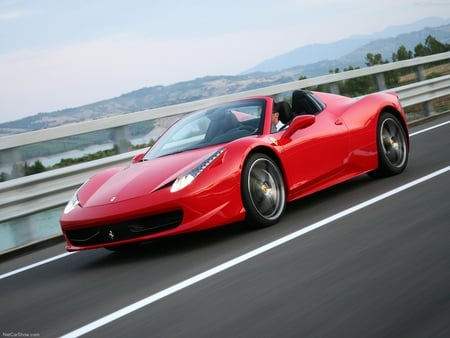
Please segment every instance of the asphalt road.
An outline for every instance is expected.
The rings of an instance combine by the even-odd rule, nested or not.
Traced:
[[[93,337],[400,337],[450,337],[450,122],[416,135],[421,130],[450,121],[449,115],[412,128],[410,163],[407,170],[399,176],[378,180],[364,176],[292,203],[288,207],[285,216],[277,226],[250,232],[238,224],[202,233],[155,241],[133,252],[120,254],[97,250],[64,255],[64,244],[60,243],[3,257],[0,262],[0,330],[2,337],[49,337],[86,335]]]

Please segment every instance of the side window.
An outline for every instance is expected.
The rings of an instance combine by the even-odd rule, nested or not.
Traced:
[[[292,95],[292,110],[296,116],[297,115],[308,114],[315,115],[321,112],[325,108],[325,104],[318,99],[314,94],[308,91],[302,90],[295,90]]]
[[[310,93],[309,95],[310,99],[314,102],[317,108],[317,113],[318,113],[324,110],[326,106],[323,102],[316,97],[313,93]]]

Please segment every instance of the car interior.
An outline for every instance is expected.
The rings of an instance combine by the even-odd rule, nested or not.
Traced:
[[[325,104],[315,97],[313,93],[305,90],[295,90],[292,94],[292,107],[288,102],[284,101],[278,102],[279,114],[279,118],[284,124],[288,124],[295,116],[306,114],[312,115],[316,115],[322,111],[325,107]]]

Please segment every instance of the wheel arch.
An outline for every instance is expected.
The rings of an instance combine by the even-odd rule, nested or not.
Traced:
[[[383,112],[387,112],[393,114],[398,120],[401,124],[404,129],[407,136],[407,140],[408,152],[410,147],[409,132],[407,122],[404,116],[399,110],[394,107],[389,105],[386,105],[381,108],[377,117],[377,121],[380,117],[380,116]]]
[[[285,178],[285,174],[283,166],[280,158],[277,152],[276,152],[271,148],[266,146],[260,145],[254,148],[247,154],[246,159],[249,156],[254,153],[262,153],[268,156],[276,163]]]
[[[377,137],[376,135],[378,164],[377,168],[372,171],[368,172],[368,175],[375,178],[385,177],[395,175],[403,172],[406,167],[408,161],[409,145],[409,138],[407,124],[402,113],[393,107],[387,106],[380,110],[377,116]],[[390,119],[395,119],[394,124],[397,124],[397,128],[401,128],[404,131],[402,137],[398,137],[400,146],[392,147],[398,142],[393,140],[390,131],[386,136],[388,139],[387,143],[381,139],[381,134],[383,133],[383,129],[384,123]],[[404,147],[406,148],[403,152],[394,150],[393,153],[397,153],[397,157],[400,152],[401,162],[400,164],[392,162],[388,153],[390,153],[392,149],[401,149],[401,140],[404,139]],[[397,162],[398,158],[393,160]]]
[[[284,166],[278,153],[273,149],[267,146],[261,145],[259,145],[253,148],[249,152],[245,157],[245,161],[251,154],[256,153],[262,153],[268,156],[275,162],[283,176],[283,180],[285,188],[285,192],[287,196],[289,191],[288,177],[285,170]]]

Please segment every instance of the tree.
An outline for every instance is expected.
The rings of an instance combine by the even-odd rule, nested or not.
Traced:
[[[384,77],[385,83],[388,88],[392,88],[399,84],[399,72],[394,70],[392,70],[384,73]],[[383,56],[379,53],[375,54],[369,53],[366,56],[366,65],[369,66],[379,65],[389,63],[389,61],[387,60],[383,60]]]
[[[3,172],[1,172],[0,175],[0,182],[3,182],[8,180],[9,179],[9,175],[7,173]]]
[[[372,82],[370,77],[366,76],[356,78],[348,79],[339,84],[339,89],[341,94],[352,97],[364,95],[374,90],[373,82]],[[344,68],[344,72],[359,69],[359,67],[353,69],[353,66],[348,66],[350,67]]]
[[[413,58],[413,52],[409,50],[409,52],[406,48],[404,45],[400,46],[396,53],[394,52],[392,55],[392,60],[393,62],[411,59]],[[411,68],[405,68],[398,70],[398,75],[403,75],[407,74],[411,72]]]
[[[429,52],[427,48],[421,43],[419,43],[419,44],[415,46],[414,51],[414,57],[420,57],[429,55]]]
[[[425,43],[425,47],[427,48],[429,55],[441,53],[448,51],[450,45],[441,43],[441,42],[434,38],[434,37],[430,35],[426,38]]]
[[[387,60],[383,60],[382,55],[379,53],[375,54],[371,53],[367,53],[366,58],[366,65],[369,66],[379,65],[388,63],[388,61]]]
[[[27,175],[31,175],[46,171],[46,167],[44,166],[40,160],[36,160],[33,165],[29,166],[25,162],[25,174]]]
[[[401,45],[395,54],[395,51],[392,55],[392,61],[394,62],[398,61],[407,60],[413,58],[413,53],[412,51],[408,51],[405,46]]]

